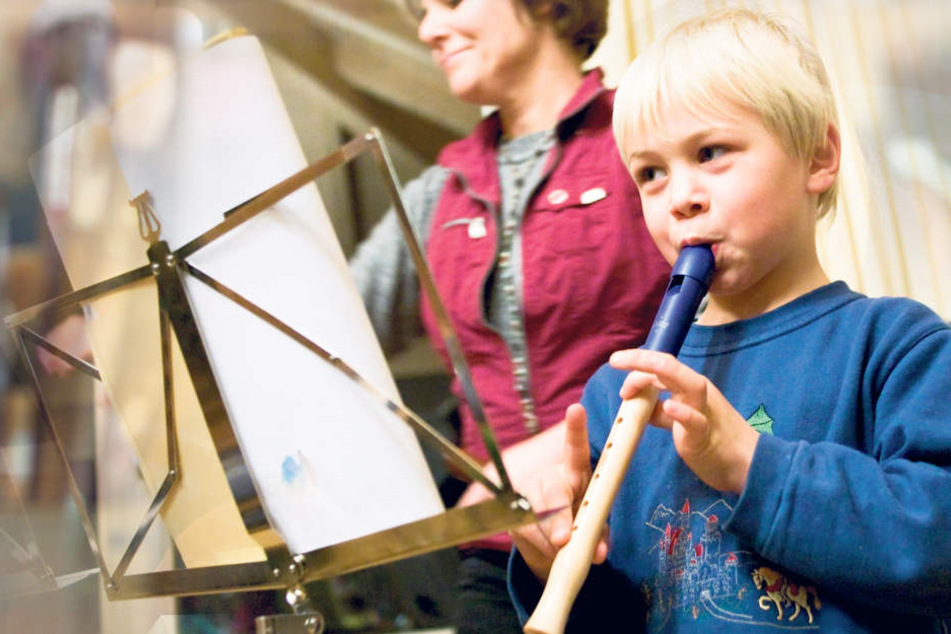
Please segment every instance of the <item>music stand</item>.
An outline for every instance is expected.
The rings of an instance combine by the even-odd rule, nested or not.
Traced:
[[[0,600],[30,594],[49,591],[57,587],[56,580],[50,568],[41,555],[34,532],[8,468],[5,452],[0,447]]]
[[[468,367],[401,200],[397,177],[378,129],[344,145],[267,190],[226,212],[222,222],[173,251],[162,238],[160,225],[152,209],[150,195],[144,191],[129,202],[135,207],[149,263],[6,317],[26,365],[42,417],[67,472],[67,482],[110,600],[284,589],[301,631],[316,632],[322,622],[310,605],[302,584],[457,545],[537,520],[527,501],[514,491],[475,390]],[[494,499],[304,553],[293,553],[270,524],[231,423],[182,279],[189,275],[273,327],[347,376],[413,429],[422,441],[430,444],[461,473],[484,486],[495,495]],[[484,476],[480,466],[409,409],[385,396],[341,359],[190,263],[189,257],[330,170],[349,162],[369,151],[381,173],[425,293],[432,306],[454,367],[499,477],[499,484]],[[97,368],[57,347],[29,326],[39,318],[75,307],[150,278],[155,280],[157,288],[165,401],[167,473],[116,568],[109,571],[86,502],[69,467],[69,461],[47,406],[30,349],[42,348],[93,379],[103,380]],[[266,561],[206,566],[127,575],[136,552],[179,481],[179,460],[172,386],[175,379],[172,364],[172,332],[176,337],[207,426],[246,530],[264,549]]]

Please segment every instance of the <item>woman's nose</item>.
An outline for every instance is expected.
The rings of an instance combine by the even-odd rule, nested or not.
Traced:
[[[422,6],[424,10],[424,14],[419,23],[417,33],[418,39],[429,46],[431,46],[441,37],[445,36],[447,30],[446,25],[445,16],[446,8],[439,3],[435,2],[424,2]]]

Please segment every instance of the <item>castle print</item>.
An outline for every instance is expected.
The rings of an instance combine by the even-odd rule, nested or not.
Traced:
[[[650,605],[650,628],[661,628],[672,614],[680,612],[698,620],[711,619],[786,629],[814,629],[814,610],[821,607],[813,588],[805,587],[797,595],[784,590],[801,588],[764,564],[753,552],[734,550],[726,546],[719,517],[729,517],[733,509],[721,499],[700,511],[692,510],[689,498],[678,512],[659,504],[646,525],[657,532],[657,539],[652,549],[657,561],[657,573],[651,586],[643,588]]]

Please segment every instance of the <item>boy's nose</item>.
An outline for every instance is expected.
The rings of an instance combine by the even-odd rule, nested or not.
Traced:
[[[685,217],[690,217],[707,211],[709,207],[709,198],[697,179],[690,175],[682,174],[676,177],[671,176],[670,190],[670,213],[676,216]]]

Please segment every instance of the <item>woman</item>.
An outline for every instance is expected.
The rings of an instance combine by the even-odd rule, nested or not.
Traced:
[[[602,72],[580,69],[606,32],[607,0],[423,0],[413,3],[419,17],[419,35],[446,76],[452,92],[462,100],[496,108],[465,139],[447,145],[435,164],[404,188],[404,200],[467,359],[475,385],[516,490],[542,465],[561,458],[564,408],[579,397],[585,381],[612,351],[642,343],[669,277],[669,268],[646,232],[636,190],[617,152],[611,129],[613,93],[602,86]],[[354,254],[351,267],[385,349],[393,351],[418,332],[420,321],[443,357],[447,355],[430,307],[420,296],[415,270],[391,210]],[[458,632],[521,632],[505,586],[506,563],[512,541],[503,534],[464,547]],[[467,405],[460,404],[462,448],[483,462],[487,456]],[[465,491],[459,504],[477,503],[490,494],[475,484]]]

